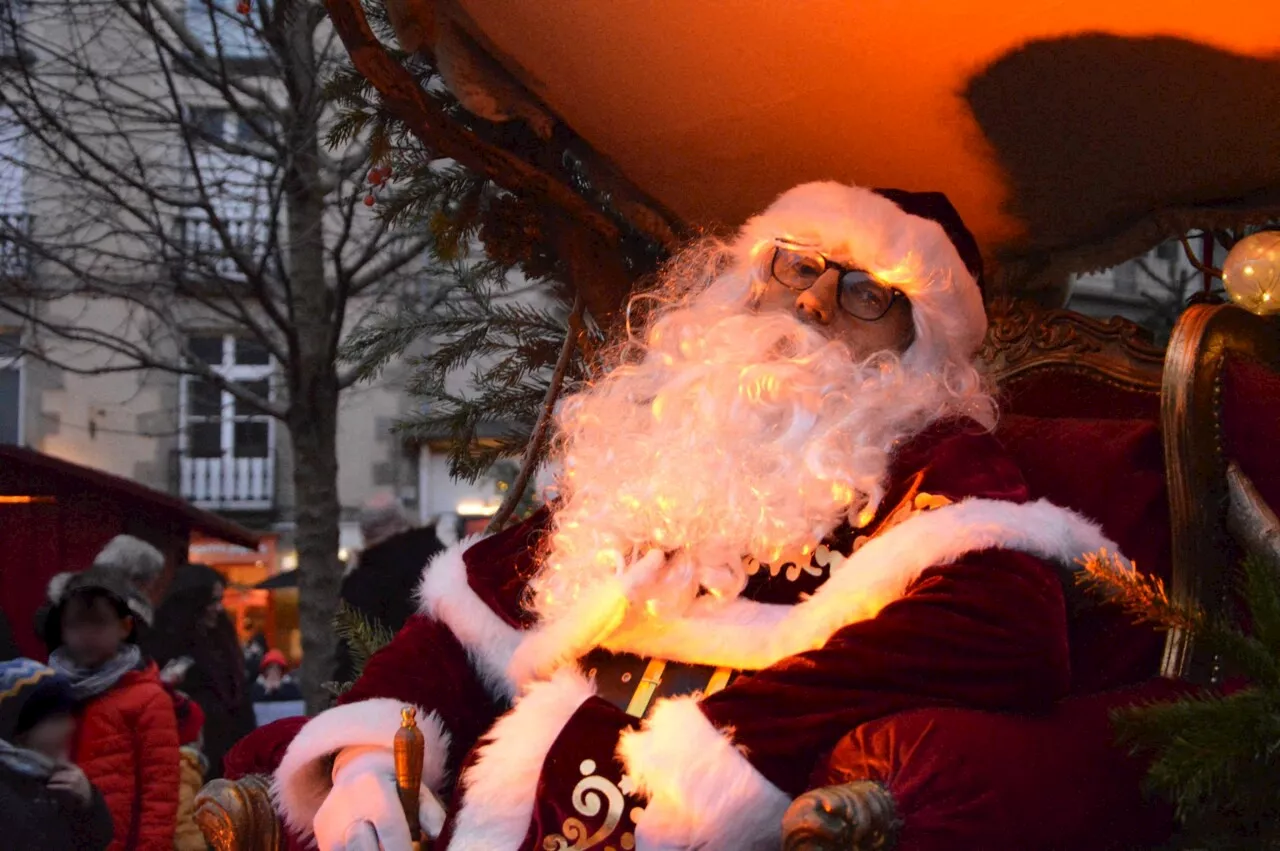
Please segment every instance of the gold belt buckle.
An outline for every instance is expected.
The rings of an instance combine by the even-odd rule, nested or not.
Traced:
[[[637,718],[644,718],[656,692],[662,681],[662,677],[667,665],[667,661],[655,658],[649,661],[626,710],[627,714]],[[732,674],[731,668],[716,668],[703,693],[705,695],[713,694],[725,688]]]

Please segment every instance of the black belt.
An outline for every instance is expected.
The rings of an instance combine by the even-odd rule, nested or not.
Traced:
[[[645,658],[630,653],[615,653],[602,649],[595,649],[582,660],[583,665],[596,682],[598,695],[634,717],[644,718],[655,699],[685,696],[694,694],[709,695],[723,689],[737,676],[737,672],[724,668]]]

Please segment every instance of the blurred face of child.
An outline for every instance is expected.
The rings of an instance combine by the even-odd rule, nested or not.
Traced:
[[[77,665],[86,668],[95,668],[104,664],[114,657],[131,632],[133,626],[131,617],[121,615],[116,606],[109,598],[102,596],[73,595],[65,604],[62,622],[62,638],[68,652]]]
[[[15,736],[14,745],[34,751],[54,760],[67,761],[70,757],[72,736],[75,728],[75,722],[71,713],[54,713],[43,718],[29,730]]]
[[[278,687],[282,681],[284,674],[283,668],[278,665],[273,664],[266,667],[264,674],[264,679],[267,685],[273,688]]]

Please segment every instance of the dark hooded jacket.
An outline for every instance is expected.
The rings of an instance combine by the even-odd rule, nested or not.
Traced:
[[[357,566],[344,580],[341,590],[341,599],[372,622],[378,624],[393,632],[398,632],[415,609],[416,591],[425,563],[444,548],[434,528],[421,526],[393,536],[362,552]],[[350,649],[345,642],[339,641],[335,681],[344,683],[354,680],[356,673]]]

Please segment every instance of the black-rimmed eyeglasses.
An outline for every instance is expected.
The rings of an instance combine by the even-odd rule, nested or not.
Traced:
[[[838,270],[837,302],[844,311],[857,318],[866,321],[876,321],[884,317],[897,299],[903,295],[899,290],[887,286],[866,271],[836,263],[818,251],[797,246],[780,244],[775,247],[771,265],[771,275],[782,285],[796,292],[810,289],[828,269]]]

